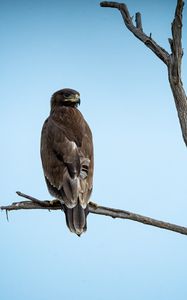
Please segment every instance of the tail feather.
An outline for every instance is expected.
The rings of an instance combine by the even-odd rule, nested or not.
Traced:
[[[71,232],[75,232],[75,229],[73,225],[73,210],[68,208],[64,205],[64,209],[66,210],[64,210],[66,218],[66,223]]]
[[[87,220],[86,220],[88,213],[88,207],[85,208],[87,209],[82,208],[82,207],[79,203],[73,208],[68,208],[68,207],[64,205],[64,210],[66,218],[66,223],[71,232],[75,233],[79,236],[84,232],[86,231],[87,227]]]
[[[73,224],[76,230],[76,231],[80,231],[82,234],[82,231],[84,228],[86,220],[85,214],[84,210],[81,205],[77,205],[73,210]]]

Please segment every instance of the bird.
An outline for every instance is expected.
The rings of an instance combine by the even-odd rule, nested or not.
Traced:
[[[93,187],[93,175],[94,165],[93,142],[91,129],[84,118],[78,107],[80,104],[80,93],[70,88],[65,88],[55,92],[51,98],[51,107],[49,116],[45,121],[42,128],[41,137],[41,145],[40,149],[42,165],[45,179],[49,193],[56,198],[60,202],[65,214],[66,223],[70,231],[80,236],[84,232],[87,230],[87,220],[89,201]]]

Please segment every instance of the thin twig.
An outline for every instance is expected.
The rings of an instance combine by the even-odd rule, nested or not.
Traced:
[[[143,30],[141,16],[140,12],[138,12],[137,11],[135,20],[136,24],[136,27],[140,29],[142,32]]]
[[[144,216],[138,214],[123,210],[106,207],[100,206],[96,204],[91,202],[89,205],[89,212],[95,214],[103,215],[113,217],[111,218],[116,218],[127,219],[142,223],[144,224],[153,226],[172,231],[186,235],[187,235],[187,227],[180,226],[175,224],[165,222],[148,217]],[[63,210],[63,208],[59,201],[56,200],[52,201],[47,200],[43,201],[37,199],[31,196],[19,192],[18,195],[27,199],[31,200],[32,201],[27,201],[17,202],[7,206],[1,206],[0,208],[3,212],[3,210],[8,211],[24,209],[38,209],[59,210]]]
[[[18,196],[25,198],[30,200],[36,204],[39,204],[41,206],[46,207],[49,205],[45,202],[47,201],[42,201],[37,199],[33,197],[23,193],[19,191],[16,192]]]

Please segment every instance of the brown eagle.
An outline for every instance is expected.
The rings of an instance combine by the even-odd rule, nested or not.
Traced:
[[[87,229],[86,219],[88,212],[88,206],[89,200],[92,190],[93,168],[93,149],[92,134],[90,129],[82,114],[77,108],[78,104],[80,104],[80,94],[72,89],[66,88],[53,93],[51,100],[51,109],[50,114],[44,123],[41,135],[41,156],[44,174],[48,189],[51,195],[58,199],[62,204],[66,217],[66,222],[71,232],[73,232],[80,236]]]

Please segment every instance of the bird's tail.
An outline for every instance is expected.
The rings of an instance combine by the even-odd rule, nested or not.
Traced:
[[[66,223],[71,232],[75,233],[79,236],[84,232],[87,230],[87,220],[88,210],[88,206],[84,209],[79,203],[73,208],[68,208],[65,204],[64,206],[64,210],[66,218]]]

